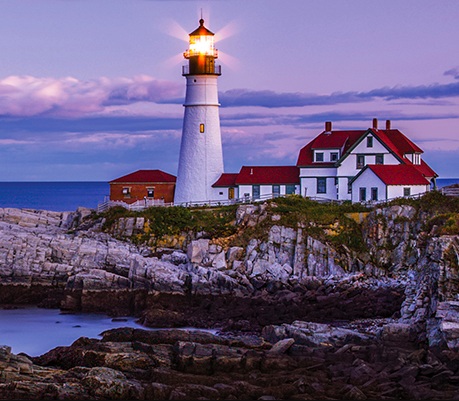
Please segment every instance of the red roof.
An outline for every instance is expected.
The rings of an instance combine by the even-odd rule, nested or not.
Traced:
[[[236,185],[247,184],[299,184],[300,181],[299,176],[299,168],[295,166],[243,166],[238,175],[236,181]]]
[[[368,168],[372,170],[386,185],[430,185],[429,181],[420,173],[416,166],[410,165],[368,165]]]
[[[116,179],[109,182],[110,183],[160,183],[176,183],[176,177],[170,174],[164,172],[160,170],[138,170],[138,171]]]
[[[359,130],[357,131],[337,131],[323,132],[304,147],[300,151],[297,163],[297,166],[305,166],[309,165],[320,166],[333,166],[335,162],[317,163],[313,161],[313,149],[341,149],[341,156],[364,135],[367,130]]]
[[[236,186],[236,180],[238,176],[238,173],[223,173],[220,177],[212,186],[213,187],[231,187]]]
[[[369,130],[353,130],[351,131],[337,131],[323,132],[304,147],[300,151],[297,163],[297,166],[331,166],[335,164],[334,162],[322,163],[316,163],[313,159],[313,153],[314,149],[341,149],[341,155],[343,155],[361,139]],[[423,153],[422,150],[397,129],[382,130],[371,128],[370,131],[377,137],[397,156],[407,164],[411,164],[411,162],[403,157],[407,153]]]

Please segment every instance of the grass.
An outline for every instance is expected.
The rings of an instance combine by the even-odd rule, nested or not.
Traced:
[[[197,232],[202,231],[206,232],[210,238],[224,237],[229,236],[235,233],[236,229],[234,224],[235,206],[226,206],[209,210],[200,208],[194,209],[179,207],[153,207],[137,212],[127,210],[121,207],[114,207],[101,214],[106,219],[103,228],[104,231],[110,231],[117,220],[123,217],[126,218],[131,217],[135,218],[142,217],[149,223],[145,228],[145,235],[143,239],[145,241],[152,236],[158,238],[168,235],[178,235],[184,232],[193,231]]]
[[[235,227],[235,216],[238,205],[207,208],[154,207],[138,212],[129,211],[121,207],[112,208],[102,214],[105,218],[104,231],[111,231],[116,221],[122,217],[144,217],[147,222],[143,235],[137,236],[137,242],[148,243],[150,239],[192,232],[203,232],[206,239],[227,238],[228,246],[246,246],[251,239],[266,240],[270,229],[273,225],[295,228],[302,227],[304,234],[336,246],[345,245],[350,249],[359,252],[366,250],[361,225],[346,216],[347,213],[370,212],[371,208],[349,202],[331,202],[321,203],[296,195],[267,200],[266,218],[251,226]],[[425,212],[430,218],[424,225],[423,229],[429,233],[434,225],[439,227],[438,234],[459,234],[459,198],[445,196],[435,190],[418,199],[400,198],[387,203],[377,205],[378,208],[400,205],[408,205],[417,209],[417,215],[414,219],[419,218],[421,212]],[[409,219],[399,218],[396,222],[402,223]],[[275,222],[270,218],[276,214],[279,218]]]

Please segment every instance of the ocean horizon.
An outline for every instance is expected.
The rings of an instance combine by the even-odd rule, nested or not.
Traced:
[[[0,208],[11,208],[45,210],[58,212],[69,211],[74,211],[79,207],[83,207],[96,209],[98,204],[104,201],[105,197],[109,196],[110,189],[108,182],[93,181],[65,182],[57,182],[50,181],[46,182],[0,182]]]
[[[98,204],[103,202],[109,195],[110,189],[108,182],[96,181],[47,181],[45,182],[0,182],[0,208],[12,208],[25,209],[46,210],[59,212],[68,211],[74,211],[79,207],[84,207],[92,209],[96,209]],[[437,180],[437,187],[440,188],[454,184],[459,183],[459,178],[441,178]]]

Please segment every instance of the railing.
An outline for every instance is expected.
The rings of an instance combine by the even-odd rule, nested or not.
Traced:
[[[273,193],[259,196],[260,197],[246,196],[239,198],[220,200],[197,201],[177,203],[166,203],[162,200],[150,199],[137,201],[131,204],[121,201],[111,201],[106,198],[103,203],[98,204],[97,211],[99,213],[103,212],[112,207],[119,206],[126,208],[128,210],[138,211],[146,209],[150,207],[160,206],[167,207],[173,206],[190,207],[207,207],[224,206],[238,204],[263,202],[267,200],[288,195],[271,194]],[[314,200],[321,201],[331,201],[324,198],[314,198]]]
[[[205,74],[216,75],[221,75],[221,65],[214,65],[212,69],[209,65],[209,67],[205,68]],[[182,68],[182,75],[184,76],[188,75],[192,75],[194,74],[190,74],[190,70],[189,65],[183,65]]]
[[[445,188],[441,188],[440,190],[443,195],[454,196],[459,196],[459,187],[443,187]]]

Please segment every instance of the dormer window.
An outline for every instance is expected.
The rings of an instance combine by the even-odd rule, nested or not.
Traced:
[[[368,148],[372,148],[373,146],[373,138],[372,136],[368,136],[367,139],[367,146]]]
[[[332,161],[333,162],[338,160],[338,152],[331,152],[330,155],[330,161]]]
[[[316,156],[315,161],[318,162],[323,162],[324,160],[324,153],[322,152],[316,152],[315,155]]]
[[[421,163],[421,155],[419,154],[414,154],[413,157],[413,164],[418,165],[422,164]]]

